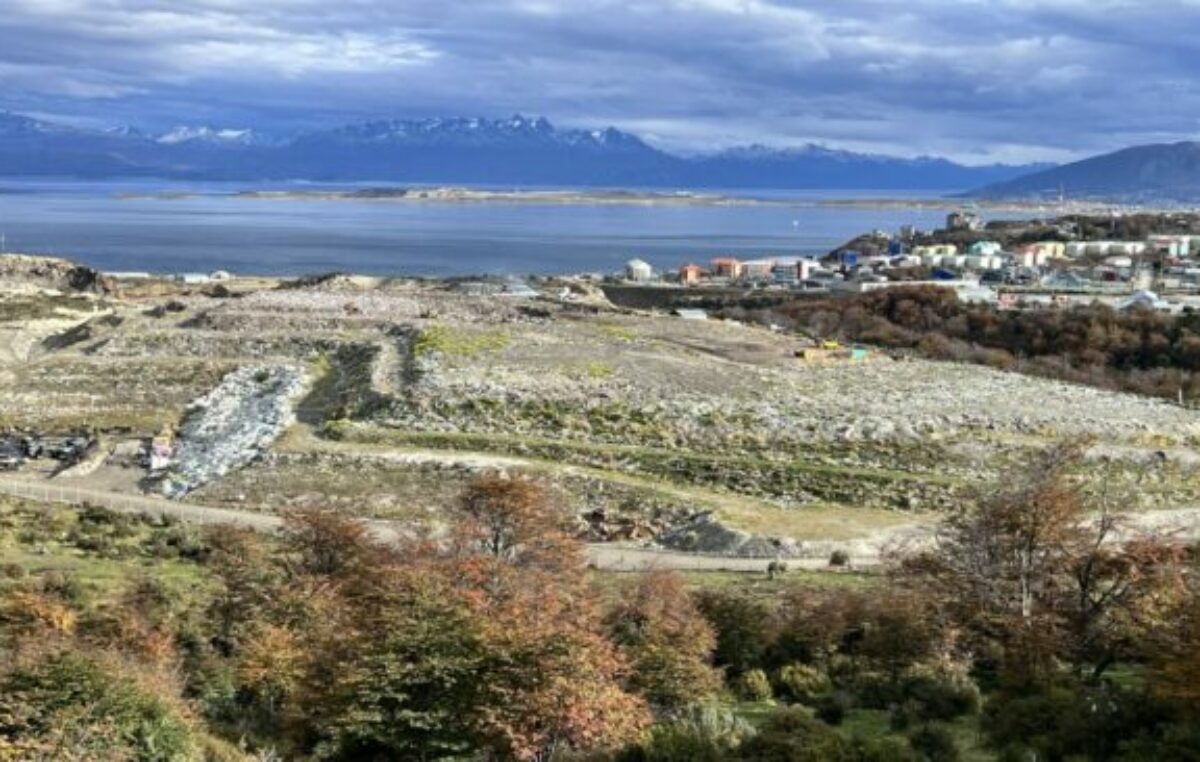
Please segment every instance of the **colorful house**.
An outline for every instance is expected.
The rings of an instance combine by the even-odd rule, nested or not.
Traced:
[[[716,276],[731,279],[736,279],[742,276],[742,262],[734,258],[717,258],[712,260],[711,265],[711,271]]]
[[[688,285],[698,285],[704,276],[704,270],[698,265],[690,263],[681,267],[679,271],[679,278],[681,284]]]

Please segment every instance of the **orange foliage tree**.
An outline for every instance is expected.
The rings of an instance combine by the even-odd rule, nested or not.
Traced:
[[[645,576],[631,597],[617,604],[605,618],[613,638],[633,666],[629,685],[656,707],[672,709],[696,702],[716,692],[721,687],[721,674],[711,666],[717,638],[712,626],[700,612],[679,574],[653,571]]]
[[[1064,658],[1097,678],[1154,623],[1148,619],[1177,599],[1180,591],[1182,551],[1177,544],[1156,537],[1128,537],[1120,515],[1111,510],[1107,500],[1089,500],[1072,480],[1072,473],[1086,467],[1083,442],[1053,447],[1028,464],[1020,474],[945,521],[932,549],[902,558],[900,571],[925,590],[937,594],[953,618],[977,637],[975,645],[1000,644],[1012,675],[1035,680],[1051,668],[1055,658]]]

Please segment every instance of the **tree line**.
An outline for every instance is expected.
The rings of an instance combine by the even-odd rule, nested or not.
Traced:
[[[223,526],[168,541],[204,573],[196,595],[182,600],[147,579],[135,582],[116,600],[85,606],[67,578],[37,574],[3,587],[0,606],[0,760],[111,760],[589,760],[595,762],[957,760],[962,754],[961,728],[972,727],[980,745],[1003,760],[1193,760],[1200,742],[1200,601],[1193,549],[1177,539],[1138,534],[1120,513],[1118,499],[1077,489],[1083,445],[1065,445],[1042,452],[1015,479],[989,486],[947,519],[929,544],[897,549],[885,577],[859,590],[788,585],[771,597],[693,585],[670,573],[649,573],[617,587],[599,584],[565,518],[538,483],[520,477],[482,476],[465,490],[443,533],[382,543],[364,524],[325,511],[294,512],[279,538]],[[885,712],[890,730],[885,737],[863,736],[840,728],[854,712]],[[85,520],[101,530],[80,539],[79,548],[98,547],[99,534],[117,532],[130,518],[90,510]],[[745,706],[769,709],[757,722],[746,719]]]
[[[724,317],[777,325],[817,336],[911,351],[929,359],[968,362],[1103,388],[1174,399],[1182,393],[1186,399],[1200,398],[1200,314],[1169,315],[1146,309],[1120,311],[1098,304],[1055,310],[1001,311],[990,305],[962,303],[952,290],[931,286],[914,286],[878,290],[843,298],[797,299],[765,309],[732,309],[721,312]]]

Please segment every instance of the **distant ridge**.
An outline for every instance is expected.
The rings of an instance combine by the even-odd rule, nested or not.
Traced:
[[[377,120],[304,133],[285,140],[274,139],[248,127],[180,126],[156,136],[131,127],[91,131],[0,112],[0,176],[56,176],[92,179],[153,176],[169,179],[359,181],[613,187],[922,190],[961,190],[1011,179],[1043,166],[964,166],[945,159],[924,157],[909,159],[849,152],[813,145],[790,150],[751,146],[698,157],[680,157],[653,147],[636,136],[611,127],[597,130],[559,129],[544,118],[517,116],[504,119],[454,117],[413,120]]]
[[[1167,144],[1156,144],[1132,147],[982,187],[970,194],[981,198],[1002,199],[1055,198],[1061,193],[1068,197],[1123,202],[1200,202],[1200,142],[1189,141]]]

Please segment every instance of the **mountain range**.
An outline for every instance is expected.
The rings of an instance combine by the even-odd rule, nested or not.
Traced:
[[[965,166],[945,159],[925,157],[911,159],[847,152],[815,145],[783,150],[754,145],[701,156],[680,156],[653,147],[637,136],[612,128],[597,130],[559,129],[543,118],[514,117],[507,119],[457,118],[373,121],[275,139],[252,130],[184,125],[155,136],[130,127],[101,131],[82,129],[8,113],[0,113],[0,176],[52,176],[92,179],[131,177],[202,180],[287,180],[525,185],[793,189],[960,190],[1009,181],[1048,166]]]
[[[972,194],[984,198],[1056,198],[1061,194],[1068,197],[1130,203],[1177,202],[1200,202],[1200,141],[1137,146],[1063,165],[987,186]]]

